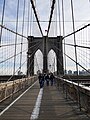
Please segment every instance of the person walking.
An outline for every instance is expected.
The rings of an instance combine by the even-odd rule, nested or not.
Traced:
[[[50,75],[50,78],[51,86],[53,86],[54,78],[55,78],[52,72]]]
[[[38,77],[40,86],[41,89],[44,85],[44,78],[42,74],[40,73]]]
[[[46,85],[49,86],[49,75],[47,73],[45,77],[46,83]]]

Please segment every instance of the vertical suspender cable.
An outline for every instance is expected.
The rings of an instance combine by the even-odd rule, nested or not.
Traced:
[[[30,37],[32,34],[32,6],[31,8],[30,19]]]
[[[17,42],[17,34],[15,36],[15,42],[14,55],[14,62],[13,71],[13,75],[11,76],[15,75],[15,71],[16,63],[16,50],[17,44],[16,46]],[[17,33],[18,27],[18,17],[19,5],[19,0],[18,0],[17,5],[17,12],[16,25],[16,33]],[[13,79],[13,85],[12,94],[12,98],[13,100],[14,87],[14,81]]]
[[[62,0],[62,14],[63,26],[63,36],[65,36],[65,24],[64,11],[64,0]],[[64,56],[63,54],[64,58],[64,63],[65,67],[64,74],[66,74],[66,57],[65,52],[66,54],[65,43],[65,38],[64,41]],[[67,98],[67,84],[65,88],[66,90],[66,100]]]
[[[24,1],[24,5],[23,12],[23,16],[22,29],[22,36],[24,31],[24,26],[25,14],[25,0]],[[21,67],[22,57],[22,53],[23,41],[23,36],[21,39],[21,46],[20,59],[20,70],[21,72]]]
[[[63,26],[63,38],[65,35],[65,26],[64,21],[65,23],[64,19],[65,21],[64,14],[64,1],[62,0],[62,14]],[[65,43],[65,37],[64,39],[64,58],[65,70],[65,74],[66,72],[66,57],[65,52],[66,54]]]
[[[4,19],[5,8],[6,0],[4,0],[3,4],[3,8],[2,15],[1,25],[3,25]],[[0,43],[1,45],[2,33],[2,28],[1,26],[0,35]]]
[[[29,26],[30,14],[30,4],[29,0],[28,1],[28,17],[27,30],[27,38],[28,36],[29,30]]]
[[[16,50],[17,44],[16,46],[17,42],[17,35],[16,33],[15,40],[15,46],[14,50],[15,48],[14,57],[14,65],[13,72],[13,76],[15,73],[15,68],[16,64],[15,66],[16,62]],[[17,34],[18,26],[18,19],[19,7],[19,0],[18,0],[17,7],[17,16],[16,20],[17,18],[16,23],[16,32]]]
[[[4,22],[4,20],[5,8],[6,4],[6,0],[4,0],[3,5],[2,16],[1,24],[2,26]],[[3,29],[1,25],[0,38],[0,46],[2,42],[2,35]],[[2,69],[4,65],[2,63]],[[3,48],[2,50],[2,55],[3,53]],[[3,74],[7,74],[5,73],[3,72]],[[3,54],[2,57],[3,59]],[[5,31],[5,33],[6,33],[6,32]],[[3,71],[4,71],[4,70],[3,69]]]
[[[57,35],[57,1],[56,4],[56,11],[55,16],[56,14],[55,18],[56,16],[56,37]]]
[[[81,111],[80,99],[79,86],[78,71],[79,73],[78,69],[77,56],[77,51],[76,42],[76,38],[75,32],[74,34],[74,40],[75,52],[76,65],[77,76],[78,82],[78,102],[79,108]],[[71,0],[71,8],[72,20],[73,27],[73,31],[74,33],[75,31],[75,27],[74,14],[73,4],[73,0]]]
[[[88,59],[87,54],[87,49],[85,49],[86,56],[85,54],[86,58],[85,56],[86,60],[85,59],[86,63],[86,68],[88,68],[88,64],[87,66],[88,62],[87,57]],[[88,27],[85,31],[86,41],[86,43],[85,43],[87,47],[87,31]]]
[[[54,23],[52,24],[53,26],[53,31],[52,36],[55,36],[57,33],[57,12],[56,8],[57,10],[56,5],[55,3],[54,8],[52,19],[51,23]]]
[[[59,0],[58,1],[58,8],[59,20],[59,26],[60,36],[61,34],[61,24],[60,13],[60,4]]]

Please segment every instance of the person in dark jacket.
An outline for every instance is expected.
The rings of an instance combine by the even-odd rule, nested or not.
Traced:
[[[41,89],[44,85],[44,78],[43,74],[40,73],[38,77],[40,86]]]
[[[49,86],[49,75],[47,73],[45,77],[46,83],[46,85]]]
[[[52,74],[51,72],[50,77],[51,86],[53,86],[54,78],[53,72]]]

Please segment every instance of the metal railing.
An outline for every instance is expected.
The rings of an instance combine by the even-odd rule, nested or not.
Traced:
[[[57,86],[60,91],[61,87],[63,90],[64,95],[65,93],[66,98],[70,98],[71,99],[75,102],[77,102],[77,106],[78,104],[80,108],[82,111],[82,109],[86,111],[87,112],[89,112],[90,110],[90,87],[87,87],[81,84],[77,85],[79,84],[68,80],[56,77],[56,80]]]
[[[19,79],[5,83],[1,83],[0,86],[0,102],[4,101],[5,100],[11,96],[12,96],[16,93],[22,90],[24,90],[34,83],[37,79],[37,77],[35,76],[28,78]]]

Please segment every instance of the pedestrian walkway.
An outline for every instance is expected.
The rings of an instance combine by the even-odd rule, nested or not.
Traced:
[[[37,117],[38,118],[32,119],[35,120],[66,120],[90,120],[87,115],[84,114],[86,113],[80,112],[75,103],[68,99],[68,100],[65,99],[62,91],[58,91],[56,87],[57,86],[47,86],[45,85],[43,89],[41,100],[41,105],[39,102],[37,105],[36,103],[38,95],[40,92],[39,84],[37,81],[36,84],[32,87],[27,90],[23,96],[22,96],[11,106],[0,116],[0,120],[30,120],[33,113],[34,108],[35,109],[35,105],[36,105],[36,108],[38,104],[40,105],[39,109],[37,107],[36,111],[37,110],[40,110],[38,116],[36,113]],[[39,96],[40,98],[40,95]]]
[[[63,94],[62,90],[60,91],[57,90],[56,86],[48,86],[50,87],[45,86],[44,89],[42,101],[41,106],[39,118],[38,120],[90,120],[90,119],[87,115],[86,116],[84,112],[80,112],[80,111],[77,106],[75,102],[74,104],[73,101],[69,99],[66,100]]]
[[[39,85],[37,82],[34,86],[29,89],[28,90],[22,97],[19,98],[21,99],[19,99],[7,110],[0,116],[0,120],[30,120],[30,117],[32,113],[36,100],[37,97],[39,92]]]

